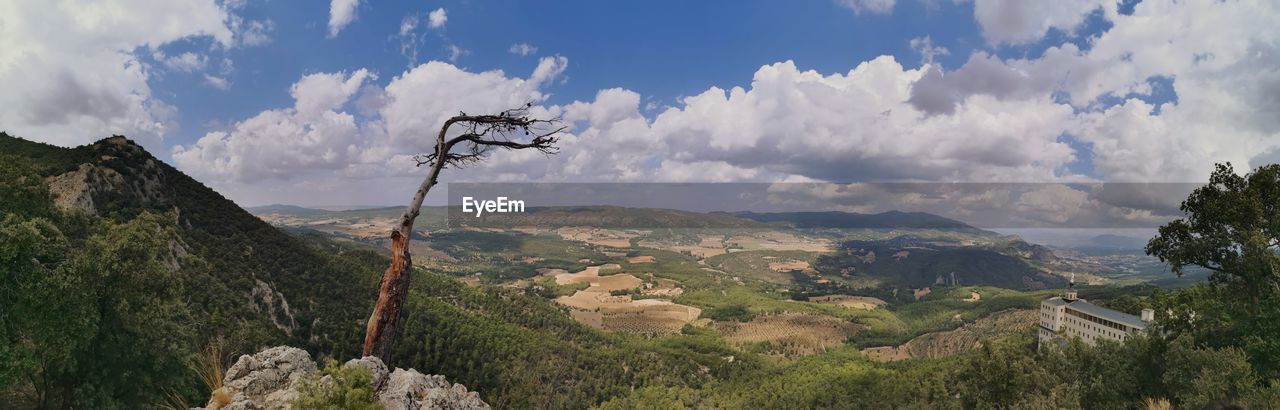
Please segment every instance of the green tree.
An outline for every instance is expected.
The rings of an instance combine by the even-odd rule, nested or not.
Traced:
[[[1196,189],[1180,206],[1186,216],[1161,227],[1158,236],[1149,241],[1146,252],[1170,264],[1175,273],[1182,274],[1187,266],[1197,266],[1211,270],[1210,285],[1190,289],[1168,298],[1161,310],[1175,313],[1162,318],[1161,328],[1173,334],[1193,334],[1197,341],[1221,348],[1235,346],[1244,348],[1257,371],[1270,379],[1280,375],[1280,242],[1280,164],[1262,166],[1243,176],[1237,175],[1229,164],[1219,164],[1206,185]]]
[[[1180,206],[1186,217],[1169,223],[1159,228],[1159,235],[1148,242],[1146,252],[1171,265],[1175,273],[1181,275],[1187,266],[1199,266],[1215,272],[1210,278],[1216,283],[1223,284],[1246,296],[1250,312],[1256,312],[1263,299],[1275,294],[1280,287],[1280,255],[1276,254],[1280,246],[1280,163],[1261,167],[1244,176],[1237,175],[1230,164],[1218,164],[1207,185],[1197,188]]]
[[[25,220],[10,213],[0,225],[0,269],[4,282],[4,297],[0,299],[0,360],[0,389],[18,406],[111,408],[162,401],[176,381],[188,376],[185,360],[188,353],[195,351],[190,312],[184,298],[184,275],[164,261],[163,252],[167,252],[174,233],[167,218],[147,213],[123,225],[101,220],[83,240],[68,241],[54,225],[45,219]]]

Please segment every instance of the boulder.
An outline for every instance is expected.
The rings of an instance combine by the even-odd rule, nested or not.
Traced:
[[[307,351],[287,346],[277,346],[255,354],[242,356],[226,371],[222,389],[214,394],[207,405],[209,410],[242,410],[287,409],[298,396],[303,378],[319,370]],[[379,358],[368,356],[347,361],[343,366],[347,368],[358,367],[367,369],[371,373],[374,393],[373,400],[386,409],[403,410],[440,409],[456,410],[487,409],[491,408],[474,392],[469,392],[463,385],[449,383],[444,376],[422,374],[415,370],[396,369],[392,373]],[[333,385],[322,378],[319,386]]]
[[[412,369],[406,370],[397,368],[389,377],[384,388],[376,394],[377,400],[385,409],[395,410],[444,409],[454,410],[473,409],[488,409],[491,407],[481,400],[476,392],[469,392],[462,384],[451,384],[442,376],[435,375],[431,376],[424,375]]]
[[[306,351],[288,346],[277,346],[252,355],[243,355],[226,371],[223,383],[223,392],[231,397],[231,401],[221,409],[229,410],[279,408],[287,406],[287,403],[297,397],[296,382],[306,375],[317,370],[316,364]],[[212,400],[208,407],[216,407]]]

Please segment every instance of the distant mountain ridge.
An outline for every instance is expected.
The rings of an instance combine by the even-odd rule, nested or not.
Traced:
[[[731,215],[766,223],[785,223],[797,228],[842,228],[883,229],[892,228],[915,229],[966,230],[986,232],[956,220],[932,214],[921,212],[890,211],[874,214],[851,213],[838,211],[825,211],[823,212],[785,212],[773,213],[735,212]]]

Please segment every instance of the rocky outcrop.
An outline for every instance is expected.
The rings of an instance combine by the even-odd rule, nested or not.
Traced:
[[[47,178],[47,182],[54,199],[55,205],[64,210],[80,210],[92,214],[97,214],[94,197],[102,192],[113,191],[116,186],[124,185],[124,177],[114,170],[85,163],[80,165],[76,170]]]
[[[305,378],[318,370],[316,364],[307,352],[293,347],[279,346],[251,355],[243,355],[226,372],[222,388],[214,394],[205,408],[211,410],[287,409],[297,397]],[[412,369],[396,369],[390,372],[383,362],[374,356],[349,360],[343,366],[347,368],[356,367],[367,369],[371,373],[374,395],[373,400],[385,408],[394,410],[447,409],[469,410],[491,408],[474,392],[469,392],[462,384],[451,384],[443,376],[422,374]]]

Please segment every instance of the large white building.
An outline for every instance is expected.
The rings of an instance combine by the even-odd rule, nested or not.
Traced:
[[[1064,345],[1069,338],[1077,338],[1091,346],[1096,344],[1098,340],[1125,341],[1132,333],[1145,331],[1148,323],[1152,320],[1153,310],[1144,309],[1141,317],[1136,316],[1094,305],[1077,297],[1073,279],[1064,296],[1047,299],[1041,303],[1038,333],[1039,345],[1051,344]]]

